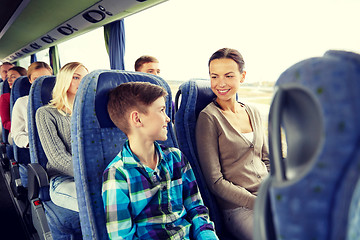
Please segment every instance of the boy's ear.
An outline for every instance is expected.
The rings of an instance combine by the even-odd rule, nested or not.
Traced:
[[[140,117],[140,113],[137,111],[132,111],[130,114],[130,120],[132,125],[136,127],[141,127],[142,125]]]

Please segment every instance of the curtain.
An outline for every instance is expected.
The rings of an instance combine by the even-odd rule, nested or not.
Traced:
[[[121,20],[115,21],[111,23],[104,26],[104,36],[106,48],[109,56],[111,69],[113,69],[124,70],[125,68],[124,64],[125,44],[125,36],[124,21],[122,18]]]
[[[36,54],[33,54],[31,55],[30,64],[34,62],[37,62],[37,58]]]
[[[50,66],[51,66],[53,70],[53,74],[56,75],[59,71],[61,67],[60,62],[58,49],[56,44],[55,46],[50,47],[49,50]]]

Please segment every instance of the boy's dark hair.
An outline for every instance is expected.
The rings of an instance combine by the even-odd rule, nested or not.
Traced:
[[[115,125],[127,135],[129,133],[130,129],[128,116],[131,111],[135,110],[147,114],[147,107],[159,98],[167,96],[167,92],[163,87],[146,82],[129,82],[121,84],[109,92],[109,98],[107,106],[108,112],[111,119]]]
[[[135,71],[139,71],[142,65],[146,63],[152,62],[159,63],[159,62],[156,58],[152,56],[145,55],[140,57],[136,60],[135,64],[134,69],[135,67]]]
[[[19,66],[15,66],[11,68],[7,71],[9,71],[12,70],[17,72],[22,76],[26,76],[27,74],[27,70],[24,68]]]

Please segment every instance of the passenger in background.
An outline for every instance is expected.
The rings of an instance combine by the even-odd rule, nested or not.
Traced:
[[[0,73],[2,81],[5,81],[7,77],[7,74],[8,70],[14,66],[12,63],[8,62],[4,62],[0,67]]]
[[[18,147],[23,148],[29,148],[28,127],[27,107],[28,105],[28,95],[18,98],[13,107],[12,115],[12,119],[11,132],[13,140]],[[53,73],[52,69],[47,63],[38,61],[33,63],[28,67],[27,74],[30,83],[32,84],[38,77],[48,75],[52,75]]]
[[[16,79],[21,76],[26,76],[27,74],[27,70],[24,68],[19,66],[15,66],[11,68],[10,68],[7,73],[7,77],[8,83],[10,88],[12,88],[12,86]]]
[[[135,63],[135,71],[149,73],[155,75],[160,75],[159,61],[154,57],[146,55],[145,55],[138,58]]]
[[[159,62],[155,57],[146,55],[143,55],[136,60],[135,65],[135,71],[147,73],[152,74],[158,76],[160,76],[160,73]],[[173,122],[175,119],[175,113],[174,108],[175,110],[175,104],[173,100],[172,103],[172,110],[173,108],[172,114],[173,112],[172,116]]]
[[[0,115],[1,119],[4,129],[9,130],[10,132],[11,128],[10,107],[10,93],[5,93],[0,96]],[[10,68],[7,73],[7,79],[10,89],[11,89],[13,84],[17,78],[21,76],[26,76],[27,72],[25,68],[19,66],[15,66],[15,67]],[[9,143],[12,144],[12,141],[11,134],[9,134]]]
[[[0,82],[1,82],[5,81],[7,77],[7,73],[9,69],[13,67],[14,65],[9,62],[4,62],[0,67],[0,78],[1,76]],[[0,137],[2,134],[2,128],[0,125]],[[0,122],[1,120],[1,114],[0,116]]]
[[[196,127],[196,140],[199,159],[204,176],[211,191],[216,197],[224,215],[225,223],[229,230],[234,236],[245,240],[252,239],[253,227],[253,212],[256,196],[261,182],[268,174],[269,168],[268,147],[262,125],[259,111],[255,107],[236,101],[236,96],[241,84],[245,81],[244,60],[240,53],[235,49],[223,48],[214,53],[211,57],[208,64],[212,90],[217,97],[199,114]]]
[[[119,153],[104,171],[102,196],[106,214],[106,225],[108,233],[110,239],[218,239],[214,231],[213,223],[209,220],[208,211],[204,205],[191,167],[180,150],[159,145],[156,141],[165,141],[167,137],[167,126],[170,120],[165,111],[165,97],[167,93],[164,88],[153,84],[141,82],[130,82],[119,85],[109,93],[108,111],[111,119],[117,127],[127,135],[128,139]]]
[[[71,62],[61,68],[56,78],[56,82],[52,94],[52,99],[49,104],[39,108],[36,113],[36,123],[40,140],[48,161],[46,168],[50,181],[50,197],[54,204],[74,211],[78,211],[78,206],[74,178],[72,158],[70,123],[74,100],[79,84],[82,79],[88,72],[87,68],[82,64],[77,62]]]

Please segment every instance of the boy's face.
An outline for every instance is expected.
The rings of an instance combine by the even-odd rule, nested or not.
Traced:
[[[140,67],[139,71],[142,72],[143,72],[159,76],[160,74],[160,72],[159,63],[153,62],[146,62],[148,63],[145,63]]]
[[[170,121],[170,119],[166,114],[165,109],[166,109],[165,105],[165,101],[164,97],[160,97],[150,105],[147,109],[147,114],[140,113],[140,118],[142,125],[143,123],[144,138],[148,137],[150,141],[165,141],[167,138],[167,125]]]

